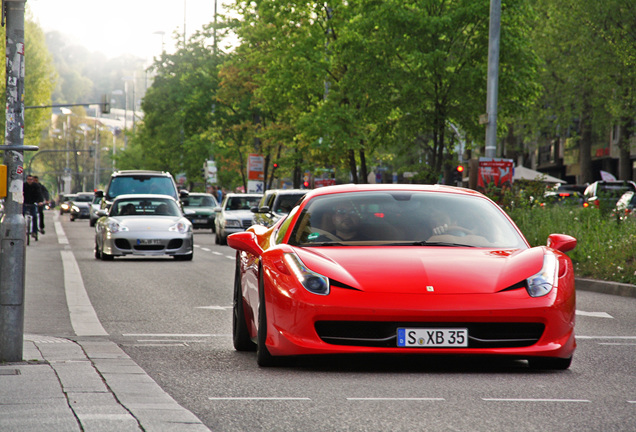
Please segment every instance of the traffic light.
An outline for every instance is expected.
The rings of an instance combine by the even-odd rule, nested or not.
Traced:
[[[453,180],[457,185],[461,185],[463,181],[465,167],[462,165],[457,165],[453,174]]]
[[[303,183],[303,187],[306,189],[309,188],[309,181],[304,181]]]
[[[274,164],[273,162],[273,169],[276,170],[279,166],[279,164],[275,162]]]

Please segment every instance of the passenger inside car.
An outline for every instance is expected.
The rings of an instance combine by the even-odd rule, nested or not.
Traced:
[[[129,203],[120,208],[119,213],[120,216],[125,215],[135,215],[136,211],[135,206],[131,203]]]

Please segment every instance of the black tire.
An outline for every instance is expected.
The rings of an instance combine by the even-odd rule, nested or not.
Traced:
[[[95,244],[94,253],[95,259],[99,259],[101,258],[101,254],[97,243],[96,241]]]
[[[217,232],[215,236],[215,244],[220,244],[220,242],[219,233]]]
[[[90,227],[94,227],[96,223],[96,220],[92,219],[89,220],[89,225]]]
[[[242,296],[242,292],[240,274],[240,259],[237,252],[234,284],[233,307],[233,317],[232,326],[233,342],[234,348],[238,351],[256,351],[256,344],[251,340],[247,324]]]
[[[103,248],[102,248],[100,252],[101,260],[104,261],[112,261],[114,260],[114,256],[109,254],[104,253]]]
[[[219,240],[219,244],[222,245],[227,245],[227,238],[228,237],[217,234],[217,239]]]
[[[565,370],[569,368],[572,361],[572,357],[566,358],[535,357],[537,358],[529,358],[528,361],[530,368],[540,370]]]
[[[193,257],[193,252],[192,254],[186,255],[174,255],[174,259],[178,261],[192,261]]]
[[[267,330],[267,320],[262,271],[259,271],[259,301],[258,320],[257,343],[257,364],[261,367],[269,367],[278,365],[281,361],[276,357],[272,356],[266,346]]]

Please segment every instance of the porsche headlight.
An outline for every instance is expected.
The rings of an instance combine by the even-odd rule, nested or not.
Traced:
[[[129,231],[129,228],[122,224],[114,220],[110,220],[108,224],[108,229],[111,233],[115,233],[125,231]]]
[[[236,228],[241,228],[242,226],[240,221],[238,220],[230,219],[226,219],[225,224],[225,226],[229,228],[229,227]]]
[[[285,254],[285,260],[288,266],[305,289],[312,293],[320,295],[325,295],[329,294],[330,290],[329,282],[328,278],[308,269],[296,254],[290,253]]]
[[[556,256],[551,253],[544,254],[543,267],[539,272],[527,279],[527,292],[532,297],[539,297],[547,295],[558,283],[558,262]]]
[[[182,234],[189,232],[192,230],[192,225],[182,220],[169,228],[169,231],[174,232],[178,232]]]

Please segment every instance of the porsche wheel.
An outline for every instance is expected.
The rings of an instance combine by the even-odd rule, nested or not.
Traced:
[[[530,368],[534,369],[543,370],[567,370],[570,366],[572,361],[572,357],[564,358],[536,357],[538,358],[529,358],[528,361]]]
[[[104,261],[110,261],[114,260],[114,256],[109,254],[107,254],[103,251],[103,247],[100,252],[101,260]]]
[[[271,355],[266,346],[267,330],[267,322],[264,289],[263,277],[262,274],[259,278],[259,304],[258,317],[257,346],[257,364],[261,367],[268,367],[277,365],[278,363],[277,359]]]
[[[240,263],[237,255],[237,258],[234,286],[233,307],[233,319],[232,324],[233,342],[234,348],[238,351],[254,351],[256,348],[256,344],[251,340],[247,326],[242,296],[242,292],[240,276]]]

